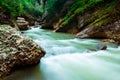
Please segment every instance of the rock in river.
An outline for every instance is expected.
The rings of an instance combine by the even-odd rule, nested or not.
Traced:
[[[22,30],[28,30],[29,28],[29,26],[28,23],[29,25],[28,21],[27,21],[23,18],[22,17],[18,17],[16,21],[19,29]]]
[[[25,66],[37,64],[40,60],[42,56],[43,57],[45,55],[45,51],[39,46],[34,42],[31,39],[25,38],[22,36],[21,36],[20,32],[19,32],[15,29],[7,25],[0,25],[0,77],[3,77],[9,74],[13,69],[13,68]]]

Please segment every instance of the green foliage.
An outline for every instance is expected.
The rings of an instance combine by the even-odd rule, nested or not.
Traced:
[[[16,10],[20,10],[18,12],[19,17],[20,16],[25,13],[23,4],[21,2],[18,6],[18,9]]]
[[[0,7],[5,11],[3,12],[11,18],[14,18],[18,16],[23,16],[28,13],[33,16],[37,16],[36,13],[39,14],[43,13],[42,12],[42,6],[37,3],[36,0],[0,0]]]
[[[75,2],[71,7],[69,11],[66,15],[62,20],[60,24],[61,24],[61,27],[66,25],[67,23],[68,25],[68,21],[69,23],[71,19],[72,19],[77,15],[83,13],[86,9],[99,3],[103,1],[104,0],[79,0]]]
[[[115,21],[119,19],[120,19],[119,14],[120,16],[120,10],[118,6],[119,5],[119,1],[117,0],[111,0],[107,1],[103,0],[79,0],[75,2],[71,7],[65,16],[64,16],[59,24],[59,27],[63,27],[68,26],[66,25],[70,23],[70,21],[73,21],[76,16],[79,15],[86,13],[86,12],[91,10],[94,9],[96,8],[94,7],[98,7],[100,8],[99,9],[92,13],[90,15],[87,19],[85,19],[84,23],[83,21],[84,25],[82,26],[86,26],[88,27],[93,26],[100,27],[98,26],[108,25],[106,24],[113,22],[111,21]],[[101,4],[102,2],[102,6],[99,7],[99,4]]]
[[[47,3],[46,7],[48,11],[50,11],[54,10],[54,6],[57,0],[48,0]]]
[[[57,12],[59,14],[60,11],[63,7],[64,3],[66,0],[47,0],[46,8],[48,15],[49,16],[53,16],[54,17]]]
[[[62,9],[62,6],[65,1],[66,0],[47,0],[47,4],[46,7],[47,11],[60,10],[61,7]]]
[[[119,16],[120,14],[120,10],[119,10],[115,8],[116,4],[116,0],[111,1],[109,4],[107,2],[106,5],[101,8],[94,13],[86,20],[85,20],[84,24],[88,24],[89,22],[89,26],[93,26],[93,25],[97,27],[104,25],[105,25],[112,22],[113,21],[118,20],[116,19],[120,18]]]

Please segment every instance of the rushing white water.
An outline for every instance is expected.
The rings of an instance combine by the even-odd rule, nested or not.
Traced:
[[[116,45],[108,43],[106,43],[108,47],[107,50],[91,51],[89,50],[91,49],[96,50],[96,47],[97,45],[102,43],[101,41],[88,39],[74,39],[72,35],[70,35],[62,33],[55,33],[47,30],[43,30],[38,28],[32,28],[31,30],[25,31],[25,35],[32,38],[34,41],[44,48],[46,52],[46,56],[41,60],[40,64],[34,67],[29,68],[25,69],[21,69],[16,71],[11,75],[6,78],[6,80],[120,80],[120,47],[117,48]]]

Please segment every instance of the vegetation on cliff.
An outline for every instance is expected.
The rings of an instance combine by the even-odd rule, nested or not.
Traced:
[[[91,14],[88,19],[87,18],[84,22],[85,25],[90,25],[90,24],[92,25],[93,24],[97,26],[103,25],[109,23],[114,20],[115,20],[115,17],[117,21],[119,18],[120,11],[119,8],[119,1],[117,0],[79,0],[72,2],[72,5],[67,6],[69,7],[67,11],[65,13],[61,13],[64,9],[65,4],[66,6],[66,2],[67,4],[71,2],[71,0],[66,0],[68,1],[60,0],[62,1],[57,0],[51,1],[53,0],[47,0],[46,9],[47,12],[46,17],[46,22],[50,21],[49,22],[49,23],[46,23],[47,26],[45,27],[50,26],[54,26],[54,23],[56,22],[60,25],[57,25],[57,27],[65,27],[72,21],[77,17],[80,15],[83,15],[88,12],[91,12]],[[50,22],[52,24],[49,24]],[[62,6],[57,6],[60,5]],[[55,20],[53,20],[54,18]],[[56,19],[57,21],[55,21]],[[61,16],[62,15],[64,16]],[[47,25],[48,24],[50,25]]]
[[[61,21],[60,23],[62,27],[63,26],[69,23],[69,21],[75,17],[76,15],[83,14],[86,10],[87,9],[96,5],[103,1],[104,0],[79,0],[75,2],[70,8],[70,9],[66,15]]]
[[[120,1],[118,0],[76,0],[72,2],[71,0],[67,0],[62,4],[62,8],[58,8],[56,7],[54,8],[50,6],[52,9],[52,11],[47,10],[48,6],[50,4],[46,4],[46,12],[47,11],[46,18],[42,21],[44,22],[43,27],[46,28],[54,28],[54,31],[65,32],[75,34],[81,32],[79,36],[78,34],[77,37],[86,38],[84,37],[100,38],[108,38],[118,40],[117,37],[116,33],[117,35],[120,29],[119,21],[120,19],[120,6],[119,8]],[[114,36],[110,37],[110,34],[115,34]],[[53,6],[55,5],[57,1],[53,5]],[[47,0],[49,1],[51,0]],[[116,34],[116,38],[115,36]],[[84,33],[84,36],[83,35]]]
[[[93,26],[98,26],[105,25],[112,22],[113,21],[118,20],[120,18],[119,14],[120,16],[120,11],[118,5],[119,1],[117,0],[111,0],[107,1],[103,0],[90,0],[86,1],[84,0],[81,0],[77,1],[71,6],[69,11],[68,12],[62,19],[59,23],[59,26],[57,27],[64,27],[69,26],[68,24],[76,17],[80,15],[82,15],[90,11],[94,11],[90,13],[92,14],[85,20],[84,20],[83,24],[84,22],[84,26],[88,26],[86,25]]]
[[[35,2],[38,0],[0,0],[0,8],[1,12],[2,12],[9,16],[9,17],[13,17],[11,18],[18,16],[25,16],[23,15],[29,14],[33,16],[36,16],[41,14],[42,12],[42,8],[41,10],[42,6],[40,5],[38,4],[40,3]]]
[[[12,21],[15,20],[18,16],[23,17],[29,20],[30,21],[31,19],[31,21],[35,19],[36,18],[37,18],[42,15],[43,11],[41,3],[42,4],[40,1],[42,0],[0,0],[0,16],[1,18],[0,23],[3,24],[9,24],[14,25],[12,24],[16,21]]]

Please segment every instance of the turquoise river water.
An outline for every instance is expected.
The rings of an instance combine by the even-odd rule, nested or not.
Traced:
[[[102,42],[98,40],[88,39],[77,39],[73,37],[73,35],[66,34],[62,33],[55,33],[49,30],[45,30],[38,28],[33,28],[24,32],[24,35],[31,38],[37,43],[45,49],[46,53],[47,54],[43,57],[38,65],[32,67],[21,69],[15,71],[9,76],[4,79],[7,80],[120,80],[120,47],[113,44],[108,43],[104,43],[108,46],[107,50],[91,51],[88,49],[96,49],[96,47],[98,44],[102,44]]]

